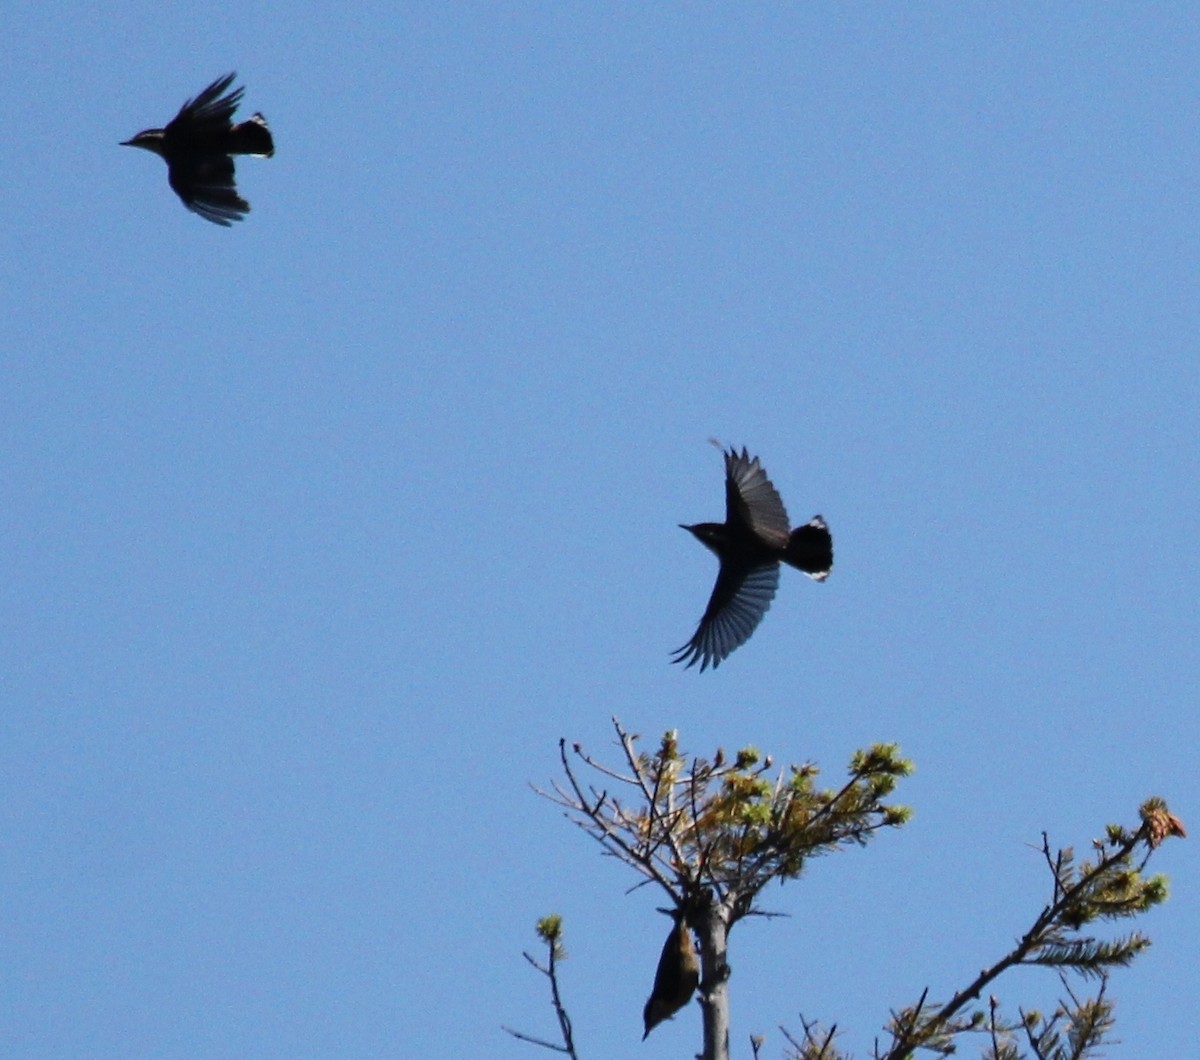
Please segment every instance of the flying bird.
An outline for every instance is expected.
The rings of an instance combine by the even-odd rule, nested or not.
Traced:
[[[699,982],[699,966],[690,929],[682,912],[674,912],[675,923],[664,944],[660,957],[651,994],[645,1005],[643,1015],[645,1029],[643,1041],[657,1024],[673,1016],[688,1003]]]
[[[724,453],[726,477],[726,519],[724,523],[679,524],[719,557],[720,568],[708,605],[691,640],[673,653],[672,662],[685,662],[688,668],[699,662],[701,673],[710,665],[714,668],[749,638],[769,608],[778,587],[780,562],[788,563],[820,582],[828,578],[833,562],[832,537],[821,515],[793,530],[780,497],[757,458],[731,448]]]
[[[232,117],[242,98],[244,87],[228,91],[237,74],[231,73],[215,81],[196,97],[185,103],[177,115],[166,127],[143,130],[121,145],[139,147],[161,156],[167,162],[169,184],[187,207],[208,221],[227,227],[234,221],[241,220],[250,209],[250,204],[239,196],[236,189],[233,155],[273,156],[273,139],[264,116],[257,112],[244,122],[233,124]]]

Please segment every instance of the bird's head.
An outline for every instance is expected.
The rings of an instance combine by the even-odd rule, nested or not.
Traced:
[[[164,129],[147,129],[138,133],[129,140],[121,142],[121,146],[130,146],[142,148],[158,155],[163,156]]]
[[[681,528],[690,532],[693,536],[707,547],[719,554],[721,546],[725,543],[726,537],[725,532],[726,528],[724,524],[712,523],[700,523],[696,524],[678,524]]]

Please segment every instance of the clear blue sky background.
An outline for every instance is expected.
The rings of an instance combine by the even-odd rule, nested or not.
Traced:
[[[1200,24],[1193,4],[653,5],[579,3],[294,5],[219,2],[17,5],[5,17],[0,428],[3,432],[0,770],[1,1052],[12,1057],[531,1057],[544,1055],[501,1034],[500,1023],[552,1034],[544,983],[521,961],[539,915],[563,913],[571,952],[564,984],[585,1057],[680,1057],[700,1040],[696,1009],[638,1041],[664,924],[659,903],[527,788],[555,777],[560,735],[609,755],[612,714],[652,742],[668,726],[696,753],[753,743],[784,762],[817,759],[835,782],[855,747],[894,739],[919,767],[899,793],[914,822],[766,896],[789,919],[745,922],[732,935],[734,1048],[807,1016],[837,1023],[862,1057],[891,1007],[962,985],[1021,932],[1049,894],[1038,839],[1081,846],[1156,793],[1197,830],[1197,646]],[[721,461],[708,436],[759,453],[797,523],[820,511],[834,530],[838,566],[825,586],[786,570],[776,603],[753,639],[714,674],[669,666],[705,606],[716,563],[675,524],[722,517]],[[250,218],[224,231],[183,210],[158,159],[116,145],[233,68],[276,132],[277,157],[238,164]],[[1194,1053],[1200,895],[1194,839],[1160,852],[1175,897],[1144,922],[1156,945],[1115,983],[1123,1057]],[[1055,982],[1025,975],[997,991],[1011,1006],[1052,1002]]]

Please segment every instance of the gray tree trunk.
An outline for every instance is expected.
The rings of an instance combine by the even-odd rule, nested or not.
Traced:
[[[701,944],[701,981],[700,988],[703,1019],[703,1045],[702,1060],[729,1060],[729,995],[728,990],[729,968],[727,961],[727,940],[731,911],[727,903],[712,903],[698,919],[697,929]]]

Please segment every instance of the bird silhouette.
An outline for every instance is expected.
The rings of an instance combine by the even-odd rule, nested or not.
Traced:
[[[642,1041],[658,1023],[670,1018],[688,1003],[699,982],[699,965],[689,926],[683,913],[677,910],[673,915],[675,923],[663,946],[656,971],[652,992],[645,1005],[643,1015],[645,1029]]]
[[[177,115],[166,127],[143,130],[121,145],[139,147],[161,156],[167,162],[169,184],[188,208],[207,220],[226,227],[243,218],[250,209],[249,203],[238,195],[235,185],[235,168],[232,156],[238,154],[271,157],[274,152],[273,138],[263,115],[257,112],[244,122],[233,124],[232,118],[245,89],[241,87],[226,94],[237,74],[231,73],[216,80],[195,98],[186,102]]]
[[[724,523],[679,524],[715,553],[721,565],[706,609],[691,640],[673,653],[672,663],[685,662],[688,668],[699,662],[701,672],[711,665],[714,669],[749,638],[769,608],[778,586],[780,562],[788,563],[820,582],[828,578],[833,562],[831,534],[820,515],[792,531],[780,497],[757,458],[731,448],[724,453],[726,477],[726,519]]]

